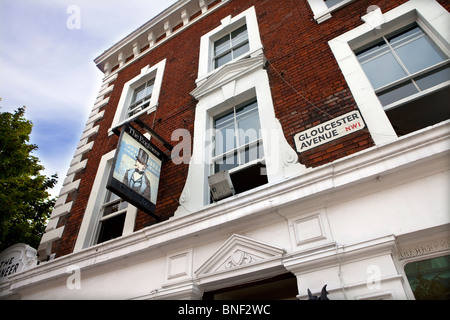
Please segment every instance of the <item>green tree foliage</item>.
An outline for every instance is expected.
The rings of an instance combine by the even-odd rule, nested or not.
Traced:
[[[44,232],[47,220],[54,206],[56,199],[51,199],[48,190],[54,187],[57,182],[57,174],[53,174],[50,178],[40,173],[44,168],[39,162],[39,158],[30,154],[39,147],[29,143],[33,123],[24,118],[25,108],[18,108],[14,113],[0,112],[0,252],[8,247],[17,243],[25,243],[36,249]]]

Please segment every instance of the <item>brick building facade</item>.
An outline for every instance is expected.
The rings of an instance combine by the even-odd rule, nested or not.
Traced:
[[[98,298],[191,299],[245,296],[233,286],[248,286],[255,281],[287,294],[272,298],[305,299],[308,288],[317,293],[327,283],[330,299],[414,299],[411,276],[405,270],[405,264],[437,258],[449,260],[448,168],[449,140],[448,104],[442,99],[449,91],[450,2],[442,0],[383,0],[377,1],[285,0],[281,1],[231,0],[180,0],[96,58],[95,62],[105,76],[38,251],[39,265],[8,280],[15,288],[2,284],[5,296],[24,298],[87,297]],[[146,131],[132,120],[138,119],[176,149],[171,151],[147,131],[147,137],[172,159],[161,164],[155,216],[112,197],[105,188],[122,126],[128,122],[144,135]],[[213,200],[208,178],[224,169],[230,175],[235,195]],[[370,56],[374,50],[392,50],[404,69],[426,64],[397,77],[385,71],[396,69],[383,60],[375,75],[372,64],[389,55],[386,51]],[[422,49],[436,52],[436,60],[419,63],[400,49],[409,46],[413,52],[418,42]],[[82,289],[69,290],[66,285],[67,267],[72,264],[81,270]],[[119,293],[106,282],[116,276],[125,280]],[[428,122],[417,106],[427,105],[435,116]],[[100,240],[107,225],[113,238]],[[412,82],[419,92],[403,94]],[[234,132],[230,135],[218,136],[221,127]],[[384,72],[387,79],[380,87],[375,84]],[[423,90],[422,81],[439,78]],[[109,208],[117,222],[103,213]],[[396,51],[395,40],[405,46]],[[256,132],[237,131],[241,126]],[[148,88],[148,97],[138,95]],[[384,104],[384,98],[389,96],[394,100]]]

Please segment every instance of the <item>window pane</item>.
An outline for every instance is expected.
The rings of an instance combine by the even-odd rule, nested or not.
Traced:
[[[257,141],[261,138],[260,125],[257,102],[255,100],[250,103],[244,104],[228,113],[219,117],[214,120],[215,134],[215,149],[214,156],[219,156],[230,151],[234,150],[233,154],[225,156],[220,160],[215,161],[214,166],[215,172],[225,170],[229,170],[233,168],[246,163],[263,157],[262,146],[261,142],[256,143],[249,146],[250,143]],[[237,148],[247,146],[245,149]],[[239,140],[239,145],[235,142]]]
[[[242,146],[250,142],[257,140],[261,136],[260,131],[260,126],[259,117],[257,113],[255,114],[250,114],[237,120],[239,129],[238,136],[239,134],[239,145]]]
[[[114,203],[104,207],[103,210],[103,216],[106,216],[113,213],[127,208],[128,206],[128,202],[125,202],[121,200],[121,201]]]
[[[246,24],[236,30],[214,42],[214,67],[217,68],[222,66],[233,59],[249,51],[248,34]]]
[[[236,111],[237,117],[239,117],[244,114],[252,112],[254,113],[255,111],[257,114],[257,102],[255,101],[252,102],[247,104],[241,107],[238,107]]]
[[[120,202],[116,202],[114,203],[104,207],[103,210],[103,216],[106,216],[119,211]]]
[[[230,123],[234,122],[234,110],[232,110],[223,115],[221,115],[215,119],[215,127],[218,128],[224,127],[229,125]]]
[[[97,243],[100,243],[122,236],[124,224],[125,222],[125,213],[124,213],[103,221],[102,220],[100,228],[99,237]]]
[[[256,116],[246,118],[239,121],[239,129],[238,133],[239,139],[239,146],[243,146],[260,138],[261,134],[260,133],[260,129],[256,126],[259,126],[259,120],[256,114]]]
[[[231,33],[232,47],[235,47],[245,42],[248,42],[248,36],[246,24]]]
[[[421,90],[423,90],[427,89],[444,82],[450,80],[450,67],[444,67],[420,77],[416,78],[416,82]]]
[[[410,285],[416,299],[419,300],[450,300],[450,257],[448,254],[447,256],[439,257],[410,263],[405,266],[405,272]]]
[[[241,164],[243,164],[259,159],[263,158],[264,154],[262,144],[257,143],[259,144],[252,145],[251,147],[246,147],[245,150],[240,153],[240,158]]]
[[[135,102],[141,100],[145,95],[145,86],[146,85],[142,86],[135,90],[134,97],[133,101],[131,102]]]
[[[389,50],[387,45],[384,43],[380,43],[362,52],[357,55],[359,61],[367,76],[375,89],[379,88],[403,77],[407,75],[393,55]]]
[[[403,63],[411,74],[420,71],[437,63],[445,60],[445,56],[441,53],[419,27],[415,27],[391,39],[390,42],[395,51]]]
[[[402,84],[394,87],[390,89],[378,94],[378,97],[382,105],[385,106],[390,104],[394,102],[407,97],[418,92],[417,88],[414,85],[411,81]]]
[[[238,160],[237,154],[235,151],[235,153],[227,157],[223,157],[222,159],[215,161],[214,166],[214,171],[215,173],[226,170],[230,170],[238,166],[239,165]]]
[[[250,142],[257,140],[261,136],[260,131],[260,124],[258,111],[256,101],[250,104],[236,110],[236,121],[239,129],[238,133],[239,137],[239,146],[242,146]]]
[[[128,116],[130,117],[139,112],[143,109],[143,106],[138,104],[137,104],[130,106],[130,111],[129,109]]]
[[[245,44],[239,47],[234,50],[233,51],[233,58],[236,58],[248,52],[250,47],[248,43],[245,43]]]
[[[219,58],[215,59],[215,68],[218,68],[222,66],[232,60],[232,54],[231,52]]]
[[[214,55],[217,56],[222,54],[231,49],[230,39],[230,35],[229,34],[214,42]]]
[[[215,156],[219,155],[236,148],[235,137],[235,132],[234,123],[227,127],[223,128],[220,130],[216,130],[215,135],[216,144],[215,147]]]
[[[219,155],[236,148],[235,137],[234,111],[234,110],[232,112],[215,120],[215,156]]]
[[[106,203],[114,200],[119,199],[119,196],[118,196],[112,192],[108,190],[107,190],[104,203]]]
[[[339,3],[343,1],[344,0],[324,0],[326,5],[327,5],[328,8],[330,8]]]
[[[124,201],[118,196],[112,192],[108,190],[105,199],[104,203],[111,203],[108,205],[103,207],[103,211],[102,216],[106,216],[110,214],[127,208],[128,206],[128,202]]]

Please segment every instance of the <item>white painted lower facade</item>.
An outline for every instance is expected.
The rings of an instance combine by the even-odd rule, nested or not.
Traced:
[[[450,138],[450,122],[447,121],[323,166],[305,172],[280,182],[272,183],[224,200],[187,215],[175,216],[169,220],[133,233],[38,265],[33,268],[10,277],[0,285],[0,299],[201,299],[204,292],[232,286],[288,272],[297,276],[298,299],[307,299],[307,288],[316,295],[326,283],[330,300],[353,299],[415,299],[403,271],[407,262],[450,253]]]

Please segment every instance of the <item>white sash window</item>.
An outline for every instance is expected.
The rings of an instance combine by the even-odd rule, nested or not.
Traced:
[[[246,24],[214,42],[214,67],[218,68],[230,61],[235,59],[248,52],[250,48],[248,34]]]

